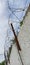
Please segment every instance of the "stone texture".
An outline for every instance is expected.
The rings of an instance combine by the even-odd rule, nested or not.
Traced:
[[[21,54],[24,64],[25,65],[30,65],[30,9],[29,9],[25,18],[23,21],[24,22],[21,28],[18,36],[19,41],[19,45],[20,44],[22,49]]]

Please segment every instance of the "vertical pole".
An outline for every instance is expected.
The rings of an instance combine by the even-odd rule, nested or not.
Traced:
[[[21,52],[21,46],[20,48],[19,42],[16,35],[14,28],[12,24],[11,22],[11,24],[12,30],[14,34],[16,43],[18,51],[20,50]]]
[[[19,51],[21,51],[21,46],[20,48],[19,42],[17,37],[13,26],[11,22],[11,27],[14,35],[15,37],[17,47],[18,51],[20,58],[22,65],[24,65],[23,60],[22,62],[21,53],[20,55]]]

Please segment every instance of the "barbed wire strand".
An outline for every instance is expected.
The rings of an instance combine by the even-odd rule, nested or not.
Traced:
[[[22,10],[20,7],[20,9],[14,9],[13,12],[9,5],[9,1],[8,3],[8,7],[10,11],[11,11],[13,15],[15,15],[18,20],[20,21],[18,17],[16,16],[14,12],[16,11],[17,13],[17,10],[20,10],[25,11],[25,9]],[[18,51],[21,61],[22,65],[24,65],[20,54]],[[10,16],[9,17],[10,19]]]

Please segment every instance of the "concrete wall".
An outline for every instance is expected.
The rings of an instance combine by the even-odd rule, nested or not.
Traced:
[[[19,41],[19,45],[20,44],[22,49],[21,54],[24,64],[25,65],[30,65],[30,9],[29,9],[27,14],[24,20],[24,22],[22,26],[18,36]]]

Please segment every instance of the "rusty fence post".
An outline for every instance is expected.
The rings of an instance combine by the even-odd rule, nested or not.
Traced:
[[[12,23],[11,22],[11,26],[13,33],[14,34],[17,47],[18,51],[20,58],[22,65],[24,65],[23,61],[21,57],[21,53],[20,55],[19,51],[21,51],[21,45],[20,47],[19,42],[16,34]]]
[[[21,51],[21,47],[20,47],[18,39],[13,26],[11,22],[11,26],[14,36],[15,36],[16,46],[17,44],[17,49]]]

